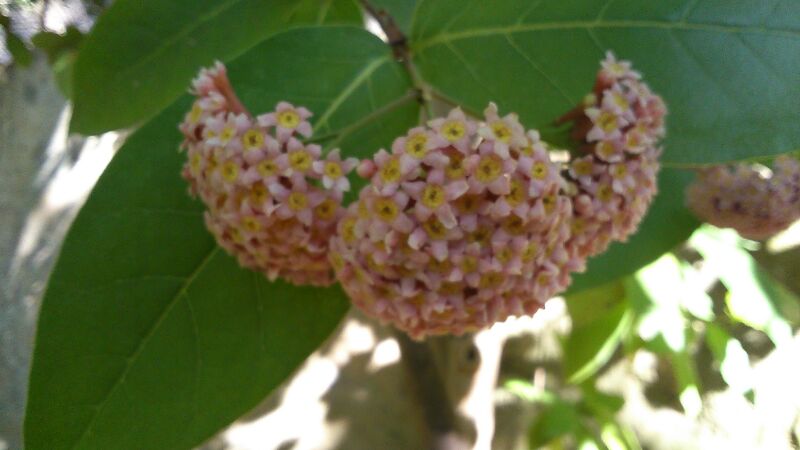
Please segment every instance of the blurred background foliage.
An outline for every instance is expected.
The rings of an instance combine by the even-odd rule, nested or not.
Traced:
[[[791,349],[794,334],[800,325],[800,305],[796,247],[786,248],[786,241],[798,245],[800,227],[795,227],[764,244],[742,239],[735,232],[704,225],[694,232],[688,241],[632,275],[565,298],[572,329],[560,338],[562,355],[552,376],[542,383],[514,378],[505,380],[505,388],[520,398],[541,406],[540,413],[527,431],[530,448],[637,449],[643,448],[630,425],[616,416],[625,403],[620,395],[602,391],[599,381],[619,361],[632,361],[643,353],[654,355],[659,375],[649,387],[656,401],[689,417],[698,418],[707,406],[705,400],[708,394],[721,391],[741,396],[753,405],[759,401],[759,391],[776,387],[760,384],[753,367],[774,351]],[[795,446],[798,438],[796,431],[787,437]],[[785,266],[786,257],[796,263]],[[743,421],[741,427],[753,426]]]

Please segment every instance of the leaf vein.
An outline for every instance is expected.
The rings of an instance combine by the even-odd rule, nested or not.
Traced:
[[[313,126],[315,129],[319,130],[323,127],[328,126],[328,122],[330,118],[344,102],[348,98],[379,68],[384,64],[391,60],[387,56],[382,56],[369,62],[341,92],[330,104]]]
[[[166,303],[164,308],[156,319],[152,326],[148,329],[133,353],[129,356],[126,364],[117,380],[112,386],[108,393],[104,396],[104,400],[98,404],[82,434],[78,438],[72,448],[76,448],[89,436],[90,436],[97,419],[107,405],[108,400],[123,384],[130,370],[149,341],[173,308],[186,293],[189,287],[194,281],[197,276],[204,270],[207,265],[219,251],[219,247],[215,245],[192,273],[188,276],[178,292],[170,301]]]

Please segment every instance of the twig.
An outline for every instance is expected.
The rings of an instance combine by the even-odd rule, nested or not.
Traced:
[[[369,15],[373,17],[378,23],[386,36],[389,44],[393,51],[395,58],[401,63],[411,79],[413,86],[417,89],[419,94],[418,99],[425,113],[425,122],[433,117],[431,107],[431,88],[421,77],[417,68],[412,61],[407,43],[407,38],[397,25],[393,17],[384,10],[376,7],[368,0],[360,0],[360,2]]]
[[[457,428],[455,409],[451,400],[448,396],[445,381],[437,367],[430,345],[430,341],[418,342],[411,340],[405,333],[395,330],[395,336],[401,349],[402,361],[405,367],[408,381],[419,406],[421,407],[428,433],[429,446],[425,447],[437,450],[467,450],[470,446],[460,435]]]

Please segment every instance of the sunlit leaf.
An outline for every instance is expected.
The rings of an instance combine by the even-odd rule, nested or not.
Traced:
[[[660,335],[672,351],[680,352],[684,350],[686,345],[685,332],[687,324],[681,308],[682,299],[686,290],[681,273],[681,266],[673,254],[667,254],[637,272],[633,278],[627,281],[628,293],[639,314],[638,332],[644,340],[649,341]]]
[[[733,230],[720,230],[709,226],[705,226],[692,235],[689,243],[702,254],[706,264],[716,272],[727,289],[726,303],[731,316],[735,319],[755,329],[764,331],[777,346],[787,342],[792,338],[791,327],[782,316],[779,309],[759,277],[757,264],[748,252],[738,246],[739,238]]]
[[[713,323],[709,323],[706,330],[705,339],[708,346],[715,358],[719,363],[720,373],[723,379],[730,387],[733,391],[744,394],[753,389],[754,375],[748,356],[738,340],[734,338],[718,325]]]
[[[580,425],[580,416],[575,406],[563,400],[559,399],[541,412],[529,429],[528,440],[530,448],[538,448],[553,440],[572,433],[578,429]]]

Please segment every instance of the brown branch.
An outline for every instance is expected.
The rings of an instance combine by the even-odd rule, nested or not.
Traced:
[[[414,341],[401,331],[395,330],[395,336],[399,344],[402,356],[401,360],[405,367],[408,381],[416,401],[422,410],[424,420],[427,427],[429,445],[426,447],[436,450],[461,450],[471,448],[458,431],[456,413],[451,400],[447,394],[447,387],[441,373],[437,367],[430,345],[430,341],[422,342]]]

